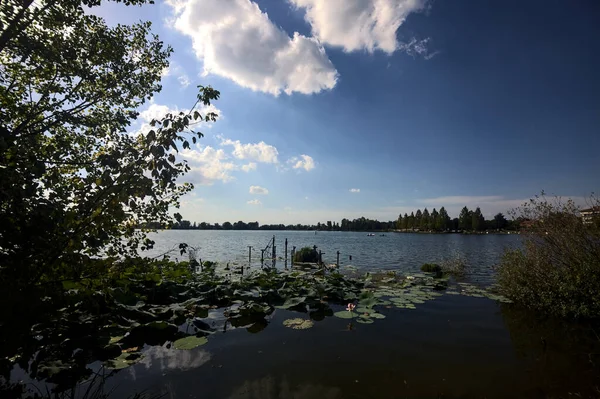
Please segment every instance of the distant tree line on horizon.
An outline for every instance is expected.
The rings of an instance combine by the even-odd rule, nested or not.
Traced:
[[[451,218],[443,206],[439,211],[434,208],[430,213],[426,207],[422,212],[419,208],[416,212],[401,214],[396,221],[383,222],[363,217],[351,220],[344,218],[340,223],[329,221],[314,225],[302,224],[268,224],[260,225],[258,221],[250,222],[239,221],[232,223],[228,221],[221,224],[217,223],[212,224],[205,222],[198,223],[184,220],[168,225],[156,223],[151,223],[141,227],[156,229],[211,230],[277,230],[322,231],[388,231],[392,230],[413,231],[430,231],[434,232],[457,231],[515,230],[519,228],[519,221],[507,220],[505,216],[501,213],[496,214],[492,220],[485,219],[479,207],[474,210],[470,210],[465,205],[457,218]]]
[[[410,214],[399,215],[396,225],[396,229],[406,231],[411,230],[444,232],[445,231],[476,231],[499,230],[518,230],[520,221],[507,220],[505,216],[501,213],[496,214],[493,219],[489,220],[485,219],[479,207],[474,210],[470,210],[465,205],[457,218],[451,218],[443,206],[438,212],[435,207],[430,213],[426,207],[422,212],[420,209]]]

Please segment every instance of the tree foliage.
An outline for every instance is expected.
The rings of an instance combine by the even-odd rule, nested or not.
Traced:
[[[153,120],[149,131],[138,134],[131,134],[131,125],[139,115],[137,110],[161,89],[160,80],[172,49],[150,32],[150,22],[109,27],[102,18],[93,15],[83,8],[100,6],[100,0],[67,0],[42,2],[8,0],[1,3],[0,72],[0,260],[3,276],[34,283],[59,277],[67,270],[78,275],[89,257],[135,255],[138,249],[153,245],[135,225],[166,222],[171,219],[169,207],[178,207],[178,199],[193,188],[177,182],[190,168],[176,156],[179,149],[189,147],[188,139],[194,142],[203,135],[193,130],[194,124],[217,118],[214,113],[200,114],[197,108],[219,98],[219,92],[209,87],[200,87],[196,103],[188,111],[165,115],[161,120]],[[127,5],[144,4],[145,0],[126,0]]]
[[[564,202],[559,198],[548,200],[543,195],[533,199],[516,210],[515,216],[529,221],[526,228],[521,230],[524,245],[522,249],[508,250],[504,255],[498,270],[498,281],[504,294],[523,305],[554,315],[574,317],[600,317],[600,238],[600,225],[592,223],[584,224],[579,214],[579,209],[571,200]],[[597,198],[591,198],[596,207],[600,202]]]

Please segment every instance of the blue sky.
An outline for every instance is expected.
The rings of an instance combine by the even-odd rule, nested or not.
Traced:
[[[593,1],[526,1],[320,0],[172,0],[138,8],[107,4],[99,12],[110,24],[152,20],[154,31],[175,50],[163,80],[163,90],[143,110],[137,129],[149,118],[171,109],[185,109],[193,104],[196,84],[211,85],[221,91],[221,99],[214,104],[222,118],[202,131],[207,135],[196,148],[182,155],[189,161],[193,171],[184,180],[195,183],[195,191],[184,199],[180,213],[189,220],[215,222],[243,220],[265,223],[312,223],[364,216],[386,220],[396,219],[400,212],[444,206],[455,216],[462,205],[480,206],[486,216],[512,208],[542,190],[581,201],[600,186],[600,54],[598,50],[600,3]]]

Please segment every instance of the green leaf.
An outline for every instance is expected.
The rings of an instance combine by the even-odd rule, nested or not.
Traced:
[[[173,348],[180,350],[189,350],[205,344],[208,342],[206,337],[189,336],[187,337],[176,340],[173,344]]]
[[[289,328],[296,329],[306,329],[311,328],[314,326],[314,322],[311,320],[304,319],[300,318],[296,318],[292,319],[288,319],[284,321],[283,320],[283,325]]]
[[[306,299],[306,297],[292,297],[294,298],[289,298],[285,301],[283,305],[276,307],[279,309],[288,309],[299,305],[303,303]]]
[[[340,312],[335,312],[333,315],[336,317],[344,319],[350,319],[357,316],[352,312],[348,311],[338,311]]]
[[[375,321],[369,318],[362,318],[362,317],[355,320],[359,323],[364,324],[373,324],[374,322]]]

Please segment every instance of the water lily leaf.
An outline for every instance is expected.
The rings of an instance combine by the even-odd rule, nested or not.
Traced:
[[[353,310],[358,314],[369,313],[373,311],[372,309],[364,307],[360,307]]]
[[[359,305],[360,307],[364,307],[371,308],[377,304],[377,299],[375,298],[365,298],[367,299],[362,299],[359,301]]]
[[[371,324],[375,322],[372,319],[368,318],[362,318],[362,317],[355,320],[359,323],[364,324]]]
[[[291,297],[293,298],[288,298],[284,303],[283,305],[276,307],[279,309],[288,309],[299,305],[306,301],[306,297]]]
[[[340,312],[335,312],[333,315],[336,317],[344,319],[350,319],[356,316],[355,315],[353,312],[345,311],[338,311]]]
[[[283,320],[283,325],[289,328],[302,330],[310,328],[314,326],[314,322],[311,320],[304,319],[300,318],[295,318],[293,319],[288,319],[284,321]]]
[[[446,294],[451,295],[460,295],[460,293],[455,291],[446,291]]]
[[[386,317],[386,316],[380,313],[370,313],[369,316],[370,318],[377,319],[385,319]]]
[[[122,336],[114,336],[116,337],[111,337],[109,341],[109,344],[113,344],[118,342],[124,337]]]
[[[208,342],[206,337],[189,336],[187,337],[176,340],[173,344],[173,348],[181,350],[189,350],[205,344]]]
[[[407,304],[406,303],[405,308],[410,309],[416,309],[415,305],[413,304]]]
[[[142,355],[139,353],[123,353],[115,359],[112,359],[106,362],[106,366],[108,369],[119,370],[126,368],[138,362],[142,359]]]

